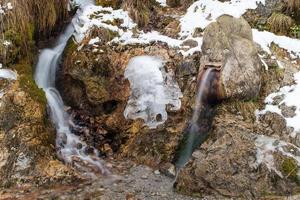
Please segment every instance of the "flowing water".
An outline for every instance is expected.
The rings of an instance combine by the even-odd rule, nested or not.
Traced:
[[[178,152],[175,159],[175,164],[177,171],[183,168],[190,158],[193,152],[198,146],[204,142],[209,132],[214,114],[214,107],[208,101],[208,95],[210,95],[210,91],[213,87],[213,83],[215,78],[216,78],[215,74],[216,74],[213,68],[208,68],[204,73],[198,87],[196,98],[195,105],[192,118],[189,123],[188,127],[184,130],[184,137],[179,147]]]
[[[38,86],[44,90],[50,110],[52,120],[55,125],[57,134],[56,139],[56,147],[59,158],[88,175],[94,175],[98,173],[105,174],[109,174],[109,172],[99,158],[99,153],[94,148],[92,153],[87,153],[91,148],[87,146],[85,142],[81,141],[80,137],[72,134],[71,128],[78,128],[72,123],[68,114],[65,110],[64,104],[59,92],[55,87],[56,72],[58,68],[65,47],[68,41],[74,33],[73,23],[75,23],[79,15],[76,15],[63,33],[61,34],[53,48],[45,49],[41,51],[36,68],[35,75],[35,80]],[[94,3],[90,0],[81,0],[81,9],[85,6]]]

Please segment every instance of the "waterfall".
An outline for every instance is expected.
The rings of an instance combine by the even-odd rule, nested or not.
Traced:
[[[216,73],[214,68],[209,68],[205,70],[202,78],[199,82],[197,89],[195,104],[192,117],[187,127],[184,131],[184,136],[182,141],[179,147],[175,160],[175,164],[177,171],[184,167],[189,160],[193,152],[198,146],[204,142],[207,136],[210,129],[215,110],[213,106],[209,102],[209,96],[213,93],[209,90],[213,90],[214,84],[214,79],[217,79]]]
[[[74,32],[74,28],[73,23],[75,23],[78,17],[78,13],[73,19],[66,29],[59,37],[54,47],[42,50],[39,57],[35,73],[35,80],[38,86],[44,90],[50,110],[51,118],[56,128],[57,135],[56,138],[56,147],[59,158],[88,175],[95,175],[99,173],[106,175],[110,173],[106,168],[98,156],[99,154],[97,150],[93,149],[92,155],[86,153],[89,148],[85,142],[71,132],[70,126],[73,124],[70,120],[68,113],[64,110],[64,104],[60,94],[55,87],[55,83],[56,73],[64,50],[68,41],[72,36]],[[91,0],[84,1],[80,0],[80,7],[82,8],[86,5],[92,4]]]

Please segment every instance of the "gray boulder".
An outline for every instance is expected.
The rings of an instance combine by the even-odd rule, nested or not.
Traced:
[[[261,85],[261,66],[256,47],[253,41],[251,26],[242,18],[236,18],[227,15],[223,15],[217,19],[217,21],[212,23],[205,29],[204,33],[202,49],[204,55],[201,61],[201,65],[211,65],[211,63],[219,63],[222,67],[220,81],[220,86],[221,90],[219,96],[222,99],[234,98],[243,99],[250,99],[258,95]]]

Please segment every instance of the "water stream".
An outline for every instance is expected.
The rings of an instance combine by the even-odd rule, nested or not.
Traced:
[[[195,105],[192,117],[187,127],[184,131],[184,135],[177,152],[178,152],[175,159],[175,164],[177,171],[183,168],[189,160],[194,150],[205,141],[209,132],[214,115],[215,111],[214,105],[209,102],[209,99],[215,83],[216,75],[217,74],[214,68],[207,68],[204,72],[199,83],[196,95]]]
[[[56,143],[57,153],[59,158],[87,175],[94,175],[99,173],[104,174],[109,174],[109,172],[106,168],[101,159],[99,159],[99,153],[95,148],[91,154],[89,150],[92,149],[77,136],[72,133],[71,128],[77,128],[71,120],[68,114],[65,110],[65,106],[60,94],[55,86],[56,73],[64,50],[68,41],[72,36],[75,30],[73,25],[78,18],[78,14],[76,14],[71,22],[59,37],[53,48],[43,49],[40,53],[35,73],[35,80],[38,86],[44,90],[50,110],[51,118],[56,128],[57,135],[56,136]],[[94,2],[90,0],[81,0],[79,9]]]

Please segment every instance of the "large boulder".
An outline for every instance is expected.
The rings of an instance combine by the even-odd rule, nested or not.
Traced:
[[[210,63],[219,63],[216,65],[222,67],[221,71],[220,82],[221,90],[219,96],[222,99],[234,98],[245,99],[251,99],[258,95],[261,85],[261,67],[255,43],[253,41],[251,26],[242,18],[235,18],[224,14],[223,16],[219,17],[216,22],[212,23],[205,29],[204,33],[202,49],[204,55],[201,62],[203,66],[212,64]]]

